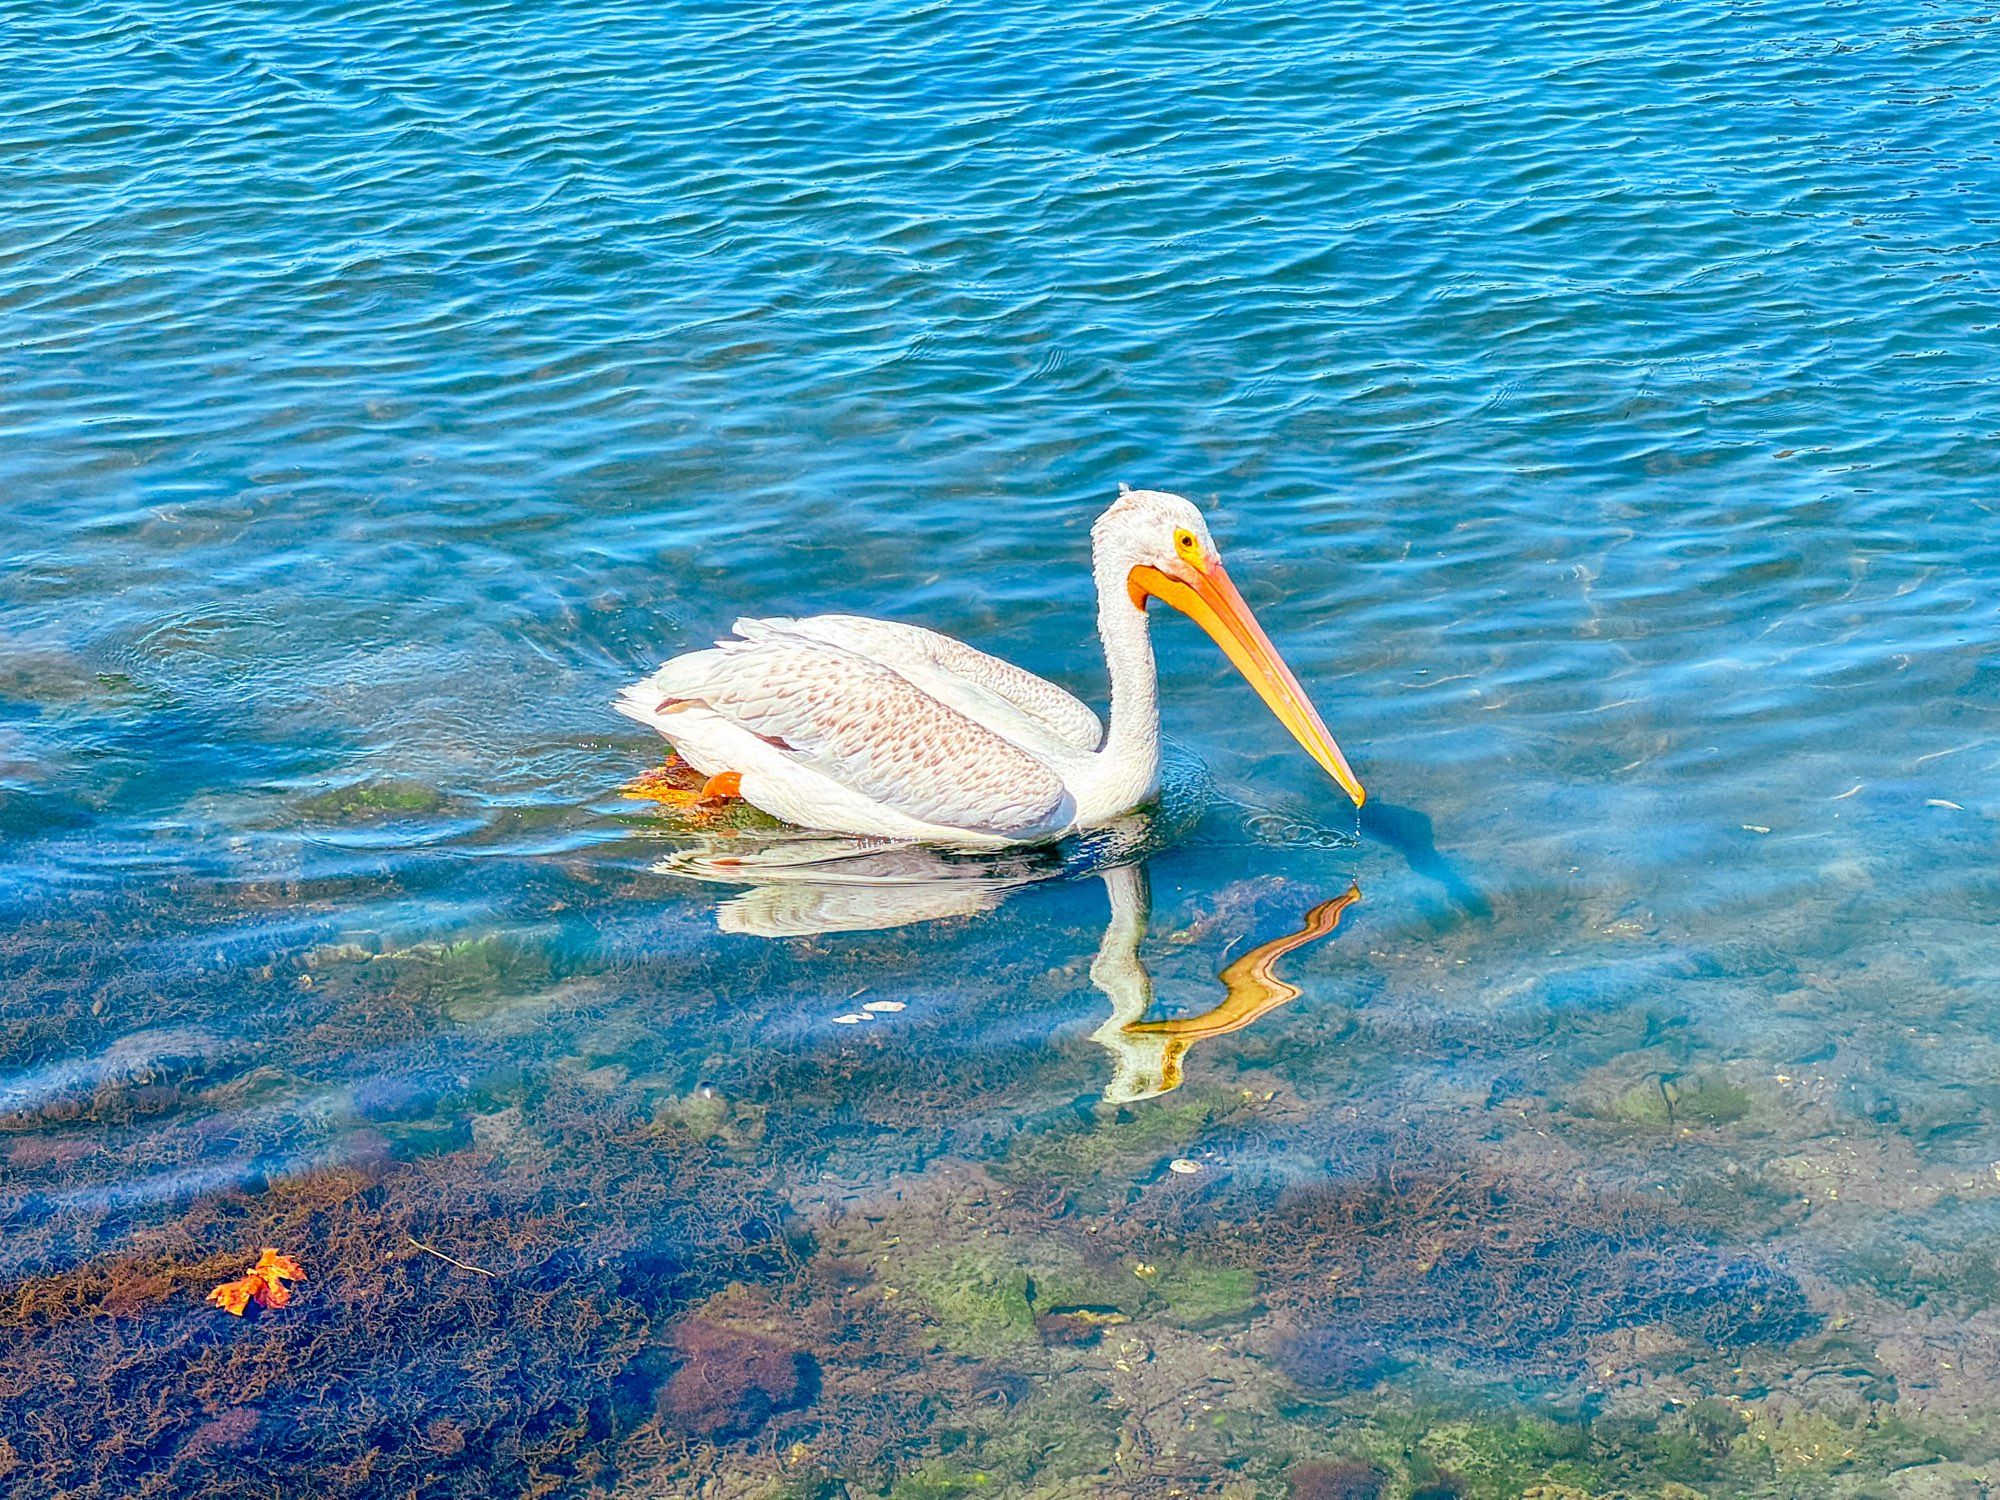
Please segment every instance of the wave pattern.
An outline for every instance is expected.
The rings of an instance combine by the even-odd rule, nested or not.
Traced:
[[[1383,1118],[1527,1096],[1565,1109],[1650,1047],[1687,1069],[1824,1070],[1826,1109],[1937,1174],[2000,1158],[1991,1094],[1995,819],[2000,816],[2000,302],[1993,17],[1954,3],[1205,5],[741,5],[86,0],[15,19],[0,40],[0,560],[0,1129],[8,1132],[12,1272],[77,1265],[193,1197],[377,1154],[417,1156],[499,1139],[511,1079],[552,1070],[821,1098],[829,1078],[926,1103],[830,1115],[840,1169],[877,1184],[945,1149],[971,1155],[1097,1091],[1087,964],[1105,920],[1094,882],[1040,885],[975,921],[794,951],[715,931],[715,897],[655,873],[662,846],[614,789],[655,753],[605,708],[620,683],[749,611],[865,610],[924,620],[1101,695],[1084,571],[1087,525],[1119,480],[1183,490],[1209,507],[1233,568],[1383,805],[1359,854],[1322,781],[1191,631],[1161,626],[1169,730],[1212,766],[1217,792],[1186,841],[1151,858],[1159,905],[1193,949],[1162,967],[1163,995],[1361,873],[1356,933],[1296,960],[1352,1024],[1305,1000],[1199,1055],[1282,1070],[1321,1115],[1354,1098]],[[858,1056],[819,1017],[870,985],[900,1001],[905,1050]],[[1246,1174],[1322,1171],[1279,1134],[1239,1149]],[[1584,1166],[1631,1187],[1667,1169],[1583,1152]]]

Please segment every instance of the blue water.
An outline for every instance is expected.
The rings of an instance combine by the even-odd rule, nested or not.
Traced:
[[[0,1486],[22,1494],[194,1493],[1241,1494],[1789,1493],[2000,1480],[2000,962],[1993,936],[2000,753],[1995,441],[2000,435],[2000,200],[1993,17],[1967,4],[871,6],[112,4],[17,8],[0,36],[7,170],[0,174],[0,1305]],[[621,789],[661,748],[607,709],[618,686],[747,612],[864,611],[933,624],[1102,699],[1086,572],[1088,524],[1122,481],[1187,493],[1372,794],[1360,821],[1191,626],[1157,626],[1173,760],[1167,808],[1109,845],[847,888],[738,893],[660,865],[710,838]],[[1180,1088],[1122,1101],[1097,958],[1113,912],[1144,912],[1155,1019],[1208,1011],[1220,969],[1357,883],[1338,930],[1277,963],[1303,995],[1187,1051]],[[236,1326],[199,1296],[270,1242],[314,1274],[294,1305]],[[45,1411],[51,1367],[104,1396]]]

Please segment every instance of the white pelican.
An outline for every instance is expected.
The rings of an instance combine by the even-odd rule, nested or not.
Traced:
[[[967,846],[1037,843],[1107,822],[1148,802],[1158,790],[1160,743],[1156,672],[1146,606],[1155,597],[1185,612],[1212,636],[1294,737],[1360,806],[1364,791],[1318,715],[1228,577],[1200,511],[1180,495],[1124,488],[1091,530],[1099,623],[1112,690],[1109,733],[1088,706],[1054,684],[939,633],[906,624],[845,615],[738,620],[734,638],[674,658],[616,699],[616,710],[658,731],[704,777],[709,800],[736,796],[786,823],[840,834]]]

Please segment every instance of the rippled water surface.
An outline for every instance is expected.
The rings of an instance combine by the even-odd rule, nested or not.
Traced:
[[[2000,877],[1996,28],[1972,4],[1228,5],[115,4],[16,8],[0,35],[0,1215],[0,1493],[53,1495],[1368,1496],[1972,1495],[2000,1482]],[[876,859],[838,882],[719,886],[689,869],[769,834],[624,795],[662,747],[607,708],[620,685],[748,612],[875,612],[939,626],[1102,699],[1086,567],[1089,522],[1123,481],[1188,493],[1372,792],[1360,820],[1185,621],[1157,625],[1173,758],[1163,807],[1100,840],[1002,862]],[[269,1244],[306,1269],[292,1303],[236,1321],[202,1301]]]

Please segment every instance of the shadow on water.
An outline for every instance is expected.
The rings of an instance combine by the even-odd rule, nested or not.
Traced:
[[[1465,915],[1483,921],[1492,916],[1491,903],[1458,866],[1437,848],[1432,818],[1416,809],[1370,800],[1361,811],[1359,820],[1361,836],[1393,849],[1404,858],[1414,873],[1440,886],[1446,895]]]

